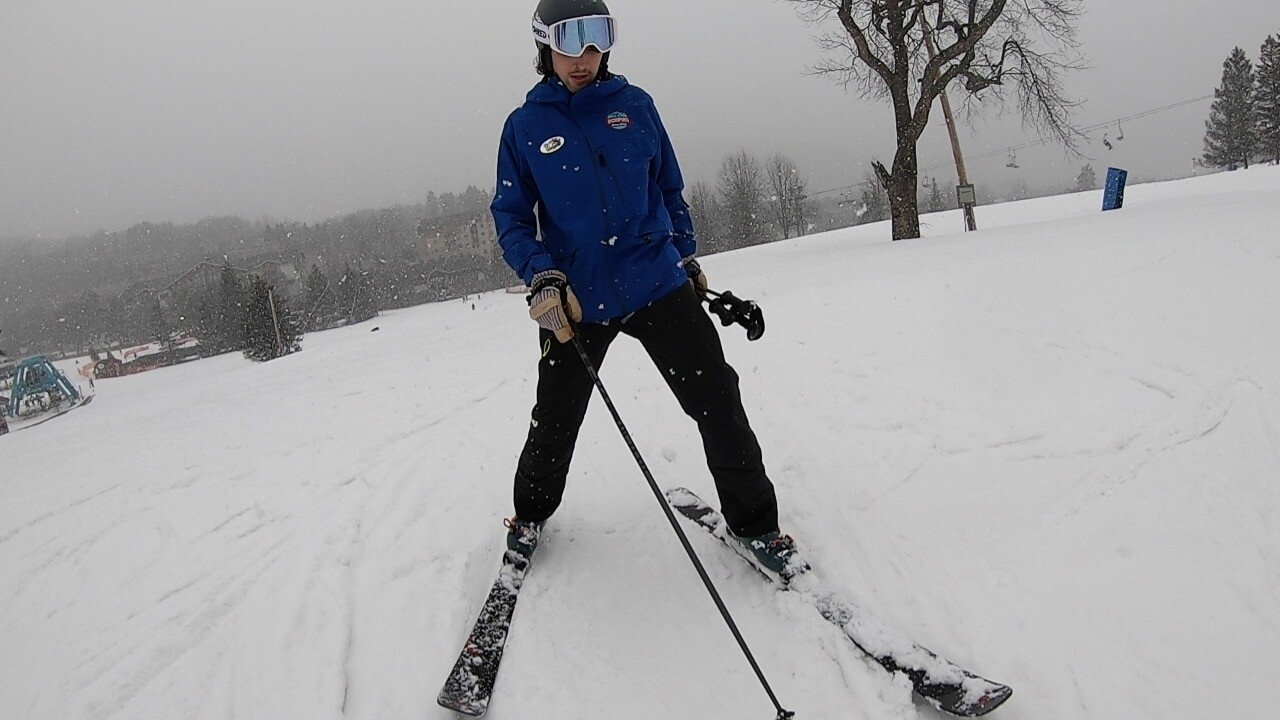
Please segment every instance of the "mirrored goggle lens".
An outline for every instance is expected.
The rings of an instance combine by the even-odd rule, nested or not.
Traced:
[[[595,16],[564,21],[551,27],[551,45],[553,49],[562,54],[573,57],[580,57],[588,46],[594,46],[601,52],[608,52],[614,43],[616,34],[614,18],[605,16]]]

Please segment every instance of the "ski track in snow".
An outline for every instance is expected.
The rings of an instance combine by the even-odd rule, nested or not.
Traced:
[[[888,625],[975,672],[1012,685],[1016,694],[993,718],[1051,720],[1269,716],[1271,678],[1280,675],[1280,374],[1273,308],[1280,307],[1280,254],[1274,241],[1280,169],[1255,170],[1131,188],[1124,211],[1098,214],[1095,193],[981,208],[982,232],[957,236],[957,212],[928,216],[925,240],[891,244],[882,225],[827,233],[710,257],[703,264],[715,284],[760,302],[771,322],[764,340],[749,344],[736,326],[721,332],[780,497],[783,520],[827,582]],[[232,355],[100,383],[94,404],[0,440],[0,718],[451,718],[433,702],[496,572],[513,470],[533,399],[537,345],[520,296],[493,294],[388,313],[369,323],[306,337],[304,352],[259,366]],[[688,563],[604,409],[595,402],[584,424],[566,495],[526,578],[489,718],[692,717],[772,717],[765,697]],[[690,536],[783,704],[802,718],[937,719],[940,715],[859,653],[802,599],[773,591],[712,537]],[[600,373],[659,483],[714,496],[697,437],[641,349],[621,337]]]

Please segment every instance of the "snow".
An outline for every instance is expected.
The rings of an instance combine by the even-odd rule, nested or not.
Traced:
[[[1271,717],[1270,685],[1280,674],[1280,333],[1279,169],[1267,167],[1129,189],[1124,210],[1101,214],[1099,192],[979,208],[980,232],[964,234],[958,212],[927,216],[926,239],[892,244],[883,225],[835,231],[704,259],[712,284],[760,302],[770,324],[763,340],[750,344],[737,326],[721,332],[780,497],[783,522],[827,581],[886,623],[963,666],[1016,688],[999,719]],[[450,718],[433,701],[498,570],[513,469],[533,401],[538,343],[521,296],[500,293],[388,313],[369,323],[307,336],[304,351],[260,366],[231,355],[98,383],[95,403],[0,441],[0,718]],[[489,718],[771,718],[774,711],[705,593],[601,403],[594,401],[583,429],[565,503],[548,527],[524,586]],[[782,703],[801,718],[934,718],[939,715],[856,651],[799,596],[777,593],[715,540],[690,527],[691,538]],[[638,345],[620,337],[600,373],[658,481],[715,498],[696,435]]]

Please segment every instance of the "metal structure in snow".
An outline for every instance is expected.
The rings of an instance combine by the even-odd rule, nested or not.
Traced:
[[[8,415],[16,418],[37,414],[60,407],[65,403],[74,406],[82,400],[81,393],[74,387],[63,373],[45,356],[40,355],[22,361],[15,367],[11,393],[6,410]]]

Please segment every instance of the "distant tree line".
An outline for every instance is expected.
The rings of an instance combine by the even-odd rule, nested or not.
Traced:
[[[1235,47],[1224,62],[1221,81],[1215,92],[1206,127],[1202,164],[1214,167],[1245,167],[1260,158],[1280,165],[1280,42],[1274,34],[1264,40],[1256,68],[1242,48]]]
[[[491,194],[471,186],[461,193],[429,194],[421,204],[366,210],[318,223],[250,221],[235,217],[209,218],[190,225],[141,223],[121,232],[105,232],[53,242],[33,239],[0,240],[0,322],[14,352],[84,353],[193,336],[201,340],[201,355],[245,350],[250,337],[262,337],[245,315],[254,304],[262,306],[261,289],[271,291],[278,314],[288,314],[290,329],[300,333],[368,319],[382,310],[499,288],[516,280],[497,249],[488,257],[450,257],[424,262],[419,235],[423,219],[462,217],[486,213]],[[743,150],[724,158],[715,183],[697,182],[686,188],[702,255],[798,236],[811,231],[882,219],[887,213],[887,195],[878,187],[861,206],[852,209],[811,199],[809,183],[791,157],[775,153],[763,161]],[[161,290],[202,262],[220,266],[217,281],[203,291],[160,300]],[[258,259],[305,258],[295,292],[285,293],[280,277],[245,274]]]
[[[808,197],[808,183],[793,160],[783,154],[774,154],[763,162],[743,149],[724,158],[715,185],[699,180],[686,189],[698,237],[699,253],[704,255],[806,234],[813,222],[815,206]]]
[[[185,311],[191,318],[179,334],[196,336],[201,344],[193,351],[200,356],[210,356],[230,352],[241,352],[250,360],[265,361],[300,350],[303,330],[302,323],[289,306],[286,298],[262,275],[251,275],[244,281],[228,261],[224,263],[218,274],[217,288],[200,297],[198,307]],[[176,334],[171,324],[165,321],[158,301],[153,299],[149,303],[153,317],[150,338],[135,337],[134,341],[145,339],[162,344],[171,361],[176,359],[173,348]],[[110,353],[109,345],[103,352]]]
[[[471,186],[461,193],[428,194],[424,203],[358,212],[315,224],[223,217],[209,218],[193,224],[140,223],[124,231],[99,233],[56,241],[33,238],[0,239],[0,328],[5,329],[6,350],[14,354],[88,352],[187,335],[199,336],[207,352],[239,350],[230,286],[162,306],[158,293],[181,274],[203,262],[225,265],[240,264],[236,259],[271,260],[305,258],[303,282],[295,296],[287,297],[279,277],[262,278],[294,312],[300,332],[369,318],[379,310],[495,287],[514,278],[497,257],[426,263],[418,252],[415,228],[422,219],[484,213],[491,197],[487,192]],[[240,274],[239,304],[243,306],[254,278]],[[430,297],[421,289],[428,284],[432,289]]]
[[[487,212],[491,194],[471,186],[461,193],[428,194],[424,203],[361,211],[319,223],[248,221],[234,217],[209,218],[190,225],[141,223],[121,232],[107,232],[55,242],[26,239],[0,241],[0,328],[5,328],[11,352],[79,353],[194,336],[200,339],[202,355],[238,351],[260,360],[295,348],[302,333],[365,320],[384,310],[499,288],[517,280],[496,249],[487,257],[447,257],[427,263],[419,246],[425,219],[477,216]],[[714,182],[695,181],[685,189],[699,240],[699,254],[705,255],[891,217],[891,199],[881,176],[870,170],[843,194],[815,193],[795,161],[780,152],[761,159],[742,149],[723,158]],[[232,265],[248,257],[305,258],[297,288],[287,293],[280,277],[248,274]],[[158,291],[203,261],[220,266],[216,286],[161,304]],[[955,208],[955,183],[932,177],[919,188],[918,206],[930,213]],[[1083,167],[1074,189],[1093,189],[1097,181],[1091,166]],[[978,196],[1001,200],[1033,196],[1025,182],[1008,198],[994,198],[985,187],[978,187]],[[264,320],[276,313],[269,333]],[[275,327],[286,317],[279,339]]]

